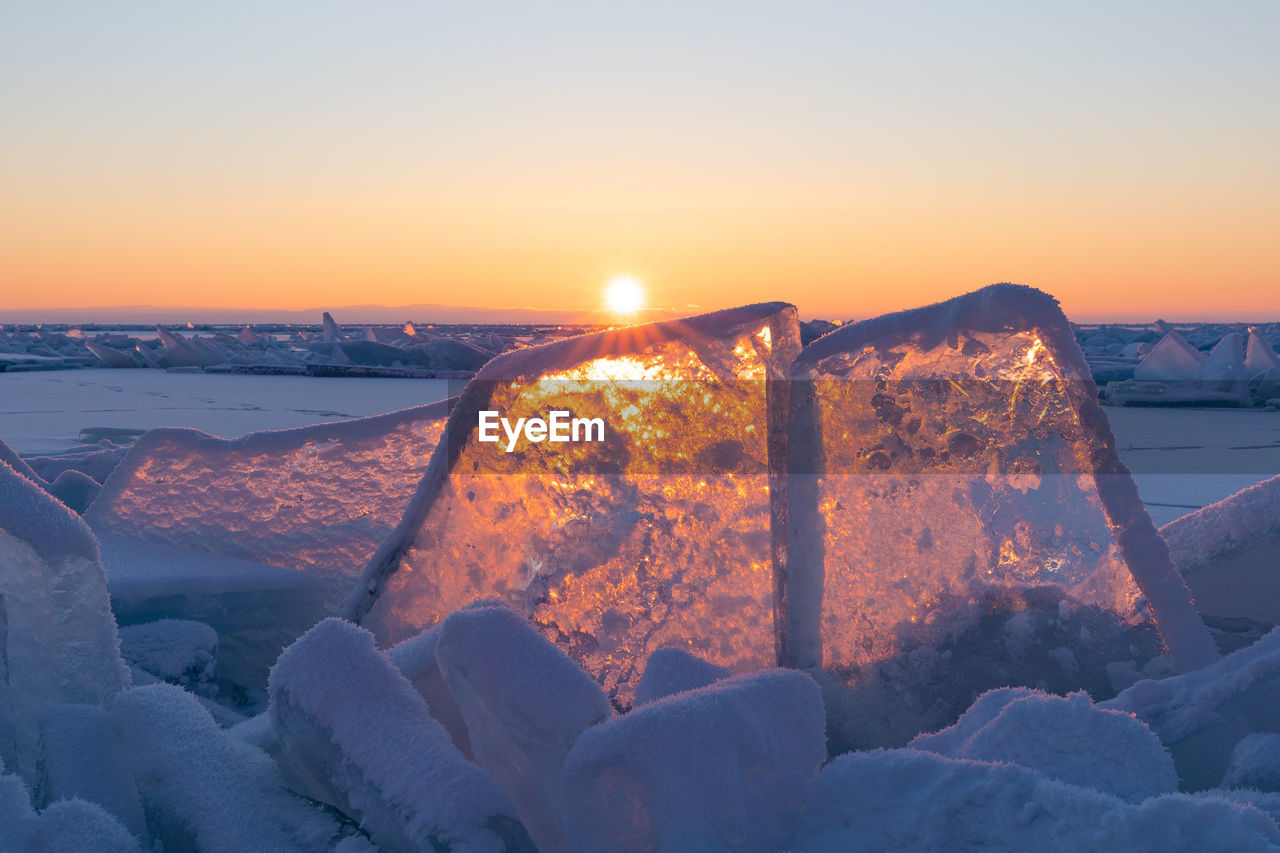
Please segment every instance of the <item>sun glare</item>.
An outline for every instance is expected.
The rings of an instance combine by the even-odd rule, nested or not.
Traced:
[[[607,310],[615,314],[625,316],[633,315],[644,307],[645,301],[643,286],[642,282],[631,276],[619,276],[610,280],[606,286],[604,294],[604,303]]]

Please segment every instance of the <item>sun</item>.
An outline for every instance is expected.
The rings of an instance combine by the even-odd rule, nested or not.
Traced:
[[[635,277],[629,276],[617,276],[610,280],[604,290],[604,303],[607,310],[617,315],[628,316],[635,314],[645,307],[645,297],[643,283]]]

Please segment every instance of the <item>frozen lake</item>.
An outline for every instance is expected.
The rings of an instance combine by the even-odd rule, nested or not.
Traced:
[[[333,378],[283,375],[268,376],[169,372],[147,369],[130,370],[86,369],[0,374],[0,437],[20,454],[55,453],[77,443],[81,429],[102,427],[145,429],[161,426],[196,428],[227,439],[256,431],[289,428],[398,410],[437,401],[448,396],[448,381],[425,379]]]
[[[229,439],[260,430],[288,428],[391,411],[444,399],[450,383],[440,380],[256,376],[194,373],[178,374],[154,370],[90,369],[0,374],[0,437],[22,454],[55,453],[77,443],[81,429],[111,427],[141,430],[159,426],[192,427]],[[1133,470],[1154,521],[1159,525],[1280,472],[1280,413],[1248,409],[1107,408],[1123,460]]]

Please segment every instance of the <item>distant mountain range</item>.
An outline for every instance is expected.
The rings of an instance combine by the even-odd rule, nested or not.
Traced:
[[[0,309],[0,324],[56,323],[61,324],[151,324],[182,325],[186,323],[206,324],[319,324],[324,311],[330,312],[339,324],[382,324],[403,322],[457,324],[585,324],[610,322],[611,318],[601,312],[585,310],[550,310],[526,308],[487,308],[421,303],[401,306],[364,305],[322,306],[298,310],[200,307],[164,307],[147,305],[33,309]],[[664,311],[650,310],[633,319],[637,322],[666,319],[676,315]]]

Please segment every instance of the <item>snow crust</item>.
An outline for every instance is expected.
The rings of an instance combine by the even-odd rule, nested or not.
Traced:
[[[629,713],[584,731],[567,757],[564,782],[569,848],[577,853],[664,850],[735,851],[763,853],[786,849],[793,822],[803,807],[805,787],[826,756],[821,693],[812,679],[796,671],[774,670],[730,679],[636,707]]]
[[[1254,733],[1243,738],[1234,748],[1228,768],[1222,782],[1223,788],[1243,788],[1269,792],[1280,792],[1280,733]],[[1280,816],[1280,808],[1272,813]]]
[[[165,681],[176,684],[198,694],[211,695],[216,692],[216,671],[218,640],[217,632],[207,624],[186,620],[165,619],[152,622],[119,628],[122,656],[130,666],[137,667]]]

